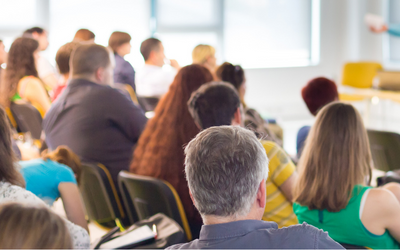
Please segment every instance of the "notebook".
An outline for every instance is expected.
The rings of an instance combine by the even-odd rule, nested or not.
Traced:
[[[155,240],[155,233],[151,230],[149,226],[145,225],[144,225],[121,236],[115,238],[105,243],[101,244],[100,249],[108,249],[123,248],[127,247],[128,248],[132,248],[136,246],[148,243]]]

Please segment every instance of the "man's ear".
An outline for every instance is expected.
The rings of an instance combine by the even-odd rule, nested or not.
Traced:
[[[95,73],[95,77],[97,81],[102,82],[102,81],[104,77],[104,73],[105,69],[101,67],[97,69]]]
[[[194,205],[195,205],[195,201],[192,194],[190,190],[189,191],[190,197]]]
[[[260,184],[257,192],[257,196],[256,200],[260,208],[265,208],[266,204],[266,181],[267,180],[263,179]]]
[[[233,119],[232,120],[232,125],[240,125],[241,127],[242,123],[242,114],[240,108],[241,107],[238,107],[235,112],[234,115]]]
[[[35,32],[34,32],[32,33],[31,34],[32,38],[36,40],[39,38],[39,33]]]

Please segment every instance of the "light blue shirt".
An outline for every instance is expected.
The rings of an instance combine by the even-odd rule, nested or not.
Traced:
[[[36,159],[28,161],[21,161],[18,163],[22,166],[21,171],[26,183],[26,190],[30,191],[43,200],[51,206],[56,199],[60,197],[60,193],[58,188],[59,184],[67,182],[77,184],[76,179],[73,172],[69,167],[54,161],[48,160],[46,161],[42,159]]]
[[[396,23],[398,24],[389,24],[388,29],[388,33],[391,35],[396,36],[400,36],[400,23]]]

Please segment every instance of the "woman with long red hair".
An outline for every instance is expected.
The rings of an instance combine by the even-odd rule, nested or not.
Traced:
[[[213,78],[209,70],[202,66],[193,64],[182,68],[177,74],[169,90],[160,101],[155,110],[155,116],[149,120],[138,142],[137,147],[134,152],[133,160],[130,167],[130,171],[136,174],[154,177],[165,180],[171,184],[177,191],[183,204],[194,237],[198,235],[202,222],[201,217],[191,201],[187,184],[184,174],[184,147],[190,140],[196,136],[199,131],[190,114],[187,107],[187,103],[193,91],[197,90],[202,84],[212,81]]]

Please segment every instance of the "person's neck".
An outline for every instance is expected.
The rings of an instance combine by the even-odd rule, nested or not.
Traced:
[[[160,66],[153,62],[149,60],[144,62],[146,63],[145,64],[147,65],[160,67],[161,68]]]
[[[245,216],[233,216],[225,217],[209,215],[204,215],[202,216],[204,225],[222,224],[232,222],[246,220],[260,220],[260,218],[253,213],[250,213]]]
[[[75,80],[80,79],[89,81],[95,83],[102,85],[96,78],[94,75],[74,75],[70,78],[73,80]]]

